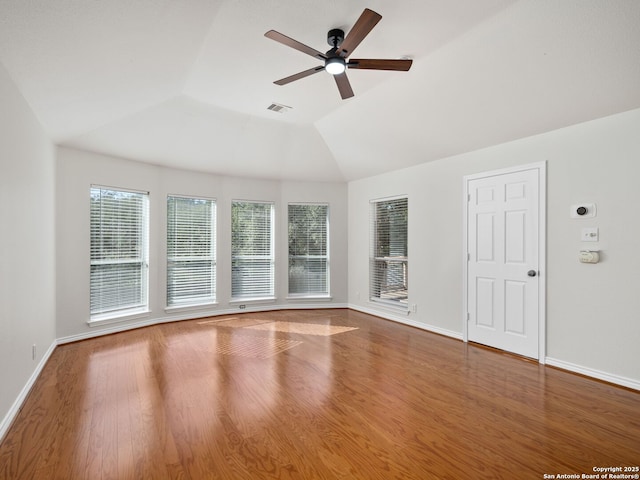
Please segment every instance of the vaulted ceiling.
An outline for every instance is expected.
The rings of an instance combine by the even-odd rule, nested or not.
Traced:
[[[227,175],[296,180],[348,181],[466,152],[640,107],[640,3],[636,0],[350,0],[0,0],[0,60],[55,143],[151,163]],[[348,31],[366,7],[382,14],[382,20],[357,48],[357,58],[413,58],[410,72],[348,70],[355,97],[342,101],[331,75],[323,72],[284,86],[273,85],[273,81],[321,64],[316,59],[263,37],[272,28],[316,49],[327,51],[326,32],[334,27]],[[291,107],[283,114],[267,109],[272,102]]]

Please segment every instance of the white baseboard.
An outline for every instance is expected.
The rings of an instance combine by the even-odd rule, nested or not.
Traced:
[[[550,357],[545,357],[546,364],[552,366],[565,370],[601,380],[614,384],[640,391],[640,381],[612,374],[598,370],[585,367]]]
[[[617,375],[585,367],[550,357],[545,357],[543,363],[548,365],[596,379],[605,381],[609,383],[640,391],[640,381]],[[463,337],[461,333],[448,330],[414,321],[401,315],[390,312],[350,304],[348,308],[365,313],[432,332],[463,341]]]
[[[396,314],[392,312],[369,308],[356,305],[349,305],[348,308],[399,323],[414,327],[434,333],[460,340],[462,340],[462,333],[453,331],[439,327],[412,320],[407,316]]]
[[[1,442],[10,427],[32,388],[57,345],[57,341],[54,340],[42,357],[32,374],[7,413],[0,423],[0,440]]]

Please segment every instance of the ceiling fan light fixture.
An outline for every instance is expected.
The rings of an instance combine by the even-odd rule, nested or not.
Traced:
[[[332,75],[338,75],[344,73],[346,67],[345,60],[340,57],[330,57],[325,62],[325,70]]]
[[[381,15],[367,8],[366,7],[346,37],[343,30],[338,28],[330,30],[327,35],[327,42],[332,48],[325,53],[319,51],[274,30],[270,30],[265,33],[266,37],[313,57],[324,61],[324,65],[317,66],[275,81],[275,85],[285,85],[312,75],[324,70],[333,76],[342,100],[353,97],[354,93],[346,73],[346,69],[408,71],[412,64],[412,59],[354,59],[350,57],[356,48],[381,19]]]

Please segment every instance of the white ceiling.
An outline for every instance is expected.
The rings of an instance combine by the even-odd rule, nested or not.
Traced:
[[[636,0],[350,0],[0,0],[0,62],[5,66],[55,143],[152,163],[221,174],[295,180],[343,181],[361,178],[473,150],[640,107],[640,2]],[[323,72],[282,87],[271,82],[320,64],[313,58],[262,36],[272,28],[316,49],[327,51],[326,34],[331,27],[349,30],[366,6],[384,17],[359,46],[354,58],[414,58],[410,72],[348,71],[355,97],[342,101],[332,78]],[[273,102],[294,107],[284,115],[266,109]]]

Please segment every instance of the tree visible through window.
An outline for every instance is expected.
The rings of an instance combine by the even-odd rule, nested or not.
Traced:
[[[168,306],[201,304],[216,302],[216,244],[215,239],[216,205],[213,200],[206,199],[169,196],[167,200],[167,302]]]
[[[329,295],[328,223],[328,205],[318,204],[289,204],[288,209],[288,241],[289,259],[288,276],[289,294],[294,295],[306,296]]]
[[[274,251],[274,203],[260,202],[232,201],[232,299],[251,299],[270,298],[275,296],[274,276],[275,271],[274,264],[275,260]]]
[[[408,202],[407,198],[371,201],[371,235],[370,272],[370,299],[374,301],[382,301],[403,306],[407,306],[408,290],[408,253],[407,242],[408,220]]]
[[[148,276],[148,194],[95,187],[91,187],[90,194],[90,310],[92,318],[110,314],[115,315],[147,308]]]

